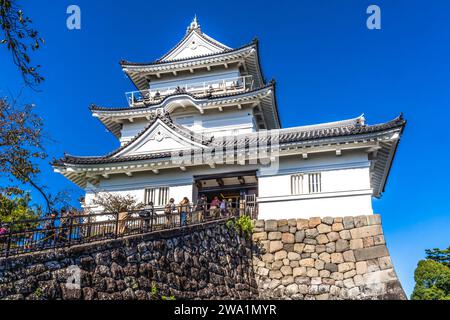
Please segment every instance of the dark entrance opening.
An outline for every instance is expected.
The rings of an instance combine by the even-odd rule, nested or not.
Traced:
[[[227,200],[231,199],[233,206],[240,214],[247,211],[255,212],[256,202],[256,198],[258,194],[258,182],[256,174],[256,171],[244,171],[242,172],[233,172],[198,176],[194,176],[196,188],[196,194],[193,196],[198,199],[203,194],[207,197],[207,201],[210,202],[217,196],[220,201],[224,199]]]

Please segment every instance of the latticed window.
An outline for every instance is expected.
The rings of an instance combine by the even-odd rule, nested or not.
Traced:
[[[312,174],[308,174],[309,189],[309,193],[317,193],[321,192],[322,188],[321,181],[321,173],[310,173]]]
[[[291,175],[291,193],[292,195],[303,194],[303,181],[304,175],[302,174]]]
[[[169,187],[162,187],[158,188],[149,188],[145,189],[144,200],[145,204],[149,204],[151,201],[156,206],[161,206],[167,204],[169,199]]]

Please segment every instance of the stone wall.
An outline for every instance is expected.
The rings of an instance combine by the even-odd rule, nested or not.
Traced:
[[[253,239],[255,241],[257,254],[254,254],[253,262],[260,298],[267,299],[279,298],[328,300],[333,299],[407,299],[398,280],[387,249],[381,225],[380,215],[363,216],[338,218],[331,217],[304,219],[256,221]]]
[[[224,221],[214,222],[151,234],[131,236],[127,238],[100,242],[14,257],[0,260],[0,299],[139,299],[143,300],[156,298],[152,293],[152,282],[158,289],[158,296],[173,296],[177,299],[374,299],[405,299],[405,295],[397,278],[385,243],[379,215],[353,217],[256,221],[252,242],[243,237],[232,228],[228,228]],[[79,288],[71,282],[78,274]]]
[[[155,234],[140,235],[127,238],[32,254],[0,261],[0,299],[96,299],[109,300],[134,299],[145,300],[155,298],[151,293],[152,281],[157,285],[159,296],[173,296],[177,299],[219,299],[223,298],[246,299],[257,296],[256,285],[251,266],[251,241],[242,237],[233,230],[226,227],[224,222],[215,222],[202,225],[187,227],[176,230],[170,230]],[[80,276],[80,287],[76,287],[76,271]]]

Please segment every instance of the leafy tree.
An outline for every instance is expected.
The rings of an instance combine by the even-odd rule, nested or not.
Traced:
[[[414,290],[411,297],[412,300],[450,300],[450,268],[443,263],[430,259],[418,261],[419,262],[414,274],[414,278],[416,283]]]
[[[37,31],[31,27],[32,20],[27,16],[22,11],[15,0],[0,0],[0,45],[4,45],[11,52],[12,56],[13,62],[19,69],[26,85],[32,87],[41,83],[44,79],[38,72],[39,65],[33,65],[28,52],[37,50],[44,41],[39,35]]]
[[[33,105],[26,105],[20,108],[10,103],[4,98],[0,100],[0,177],[8,180],[11,186],[0,188],[0,191],[12,194],[23,194],[23,192],[16,183],[29,184],[35,188],[43,197],[47,205],[48,211],[52,206],[51,200],[45,191],[43,186],[39,185],[36,180],[40,170],[37,161],[47,157],[43,144],[43,123],[41,118],[35,114]]]
[[[434,260],[435,261],[443,264],[448,267],[450,267],[450,246],[446,249],[442,250],[437,248],[425,250],[426,254],[426,259]]]
[[[132,211],[142,209],[144,206],[144,204],[137,201],[137,199],[133,196],[128,194],[124,196],[118,194],[114,194],[105,192],[103,193],[97,193],[95,197],[92,202],[95,205],[101,206],[106,212],[111,213],[117,214],[119,213]]]
[[[29,220],[33,220],[37,218],[42,214],[42,210],[38,207],[34,207],[30,204],[31,200],[29,193],[25,193],[25,194],[17,196],[9,196],[5,194],[0,194],[0,222],[5,223],[14,223],[13,225],[14,227],[12,231],[16,231],[30,226],[27,226],[21,223],[21,221]]]

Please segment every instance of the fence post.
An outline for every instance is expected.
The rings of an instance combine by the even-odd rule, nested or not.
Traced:
[[[6,250],[5,257],[8,258],[10,251],[11,243],[12,233],[11,224],[10,227],[8,235],[7,245]]]
[[[73,219],[74,221],[73,217],[68,218],[70,219],[69,233],[68,236],[68,247],[72,246],[71,245],[71,243],[73,228]]]
[[[118,231],[119,217],[119,213],[117,212],[115,213],[116,215],[115,228],[114,237],[117,238],[118,236]]]
[[[155,214],[153,213],[155,213],[154,208],[152,212],[151,210],[150,223],[150,232],[154,231],[153,230],[153,220],[156,219],[157,219],[157,215]]]

